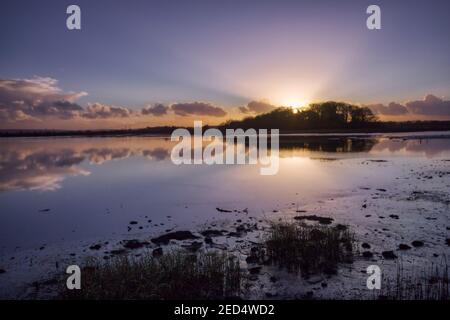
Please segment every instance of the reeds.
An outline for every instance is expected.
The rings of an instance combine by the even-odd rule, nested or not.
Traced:
[[[352,262],[353,258],[354,244],[355,240],[353,235],[346,226],[339,225],[335,226],[321,226],[284,222],[273,223],[265,242],[267,249],[267,254],[272,263],[282,268],[286,268],[289,272],[300,272],[305,278],[311,274],[320,273],[335,274],[337,271],[337,264],[343,262]]]
[[[209,253],[201,252],[197,254],[189,254],[180,250],[167,253],[156,259],[149,254],[139,257],[118,257],[105,262],[94,259],[87,261],[86,265],[82,270],[82,284],[80,290],[73,290],[61,289],[59,297],[65,299],[100,299],[104,300],[127,299],[220,299],[236,297],[240,295],[242,277],[238,262],[236,258],[227,254],[214,252]]]
[[[409,270],[405,270],[401,261],[397,265],[397,271],[395,279],[390,278],[386,278],[382,286],[380,295],[378,297],[379,299],[398,300],[449,300],[449,280],[448,271],[449,267],[445,259],[438,264],[433,263],[421,268],[413,268]]]

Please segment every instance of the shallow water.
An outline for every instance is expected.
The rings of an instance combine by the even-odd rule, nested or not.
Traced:
[[[360,241],[369,241],[377,253],[394,249],[401,243],[426,238],[425,249],[409,252],[406,261],[413,261],[417,258],[427,261],[448,256],[448,247],[445,243],[449,228],[450,148],[449,132],[370,135],[289,135],[280,138],[280,163],[278,175],[264,176],[260,174],[259,165],[173,165],[169,154],[175,143],[166,138],[156,137],[89,138],[19,138],[1,139],[0,158],[0,269],[6,269],[6,273],[0,275],[0,297],[14,297],[19,287],[45,275],[59,262],[88,254],[94,254],[88,247],[100,241],[109,241],[110,251],[121,239],[144,238],[171,230],[195,230],[204,225],[210,226],[227,220],[233,222],[237,219],[262,218],[274,219],[292,217],[300,210],[334,218],[335,222],[349,224],[355,231]],[[365,288],[359,271],[346,277]],[[330,291],[325,297],[336,298],[336,291]],[[389,219],[389,214],[400,215],[400,220]],[[234,212],[220,212],[215,208],[221,208]],[[296,294],[288,291],[287,296],[292,298]],[[360,268],[365,268],[368,261],[363,261]],[[291,290],[288,285],[278,290]],[[337,282],[334,287],[341,288],[342,284]]]
[[[265,215],[275,210],[282,210],[293,203],[297,206],[360,186],[385,186],[400,173],[402,164],[410,162],[421,164],[426,164],[433,160],[450,160],[450,139],[441,134],[424,134],[419,138],[409,135],[352,137],[346,136],[317,136],[313,137],[291,136],[287,139],[281,139],[280,166],[278,174],[274,176],[260,176],[258,165],[173,165],[169,155],[174,143],[166,138],[144,137],[120,138],[34,138],[2,139],[0,153],[0,246],[3,253],[13,250],[17,247],[30,248],[68,240],[81,240],[127,233],[128,222],[132,220],[153,220],[146,228],[154,232],[170,228],[201,224],[224,215],[214,208],[239,209],[249,208],[249,213]],[[364,164],[363,160],[375,160]]]

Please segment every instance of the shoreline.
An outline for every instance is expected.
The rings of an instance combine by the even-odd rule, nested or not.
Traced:
[[[64,130],[42,129],[0,129],[0,138],[15,137],[117,137],[140,136],[148,136],[163,137],[170,136],[173,131],[177,129],[187,129],[190,133],[194,132],[194,127],[163,126],[161,127],[152,127],[132,129],[109,129],[87,130]],[[337,135],[344,134],[375,134],[398,133],[427,132],[441,132],[450,131],[450,121],[412,121],[410,122],[380,122],[372,124],[365,128],[329,128],[331,129],[316,128],[296,130],[288,130],[281,128],[273,128],[269,127],[264,129],[278,129],[282,135],[302,135],[333,134]],[[230,127],[218,125],[214,126],[205,125],[204,129],[212,128],[217,129],[223,132],[227,129],[236,129],[239,127]],[[250,129],[243,125],[242,130]],[[263,129],[261,128],[255,127],[254,129]]]
[[[450,127],[440,130],[431,129],[429,130],[401,130],[397,131],[389,130],[384,131],[382,130],[352,130],[354,131],[346,130],[341,131],[331,130],[294,131],[282,131],[277,135],[280,137],[302,137],[306,138],[311,137],[370,137],[403,138],[407,139],[432,138],[450,138]],[[26,132],[16,133],[6,133],[0,131],[0,139],[17,138],[130,138],[134,137],[151,138],[170,138],[170,133],[126,133],[118,132],[114,133],[108,132],[96,133],[75,131],[58,133],[45,131],[41,132],[25,133]]]

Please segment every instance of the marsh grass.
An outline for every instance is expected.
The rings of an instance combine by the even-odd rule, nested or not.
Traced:
[[[449,267],[446,260],[442,260],[440,264],[431,264],[420,269],[414,268],[412,270],[406,271],[400,261],[397,265],[397,271],[395,279],[387,278],[382,285],[381,293],[378,297],[379,299],[398,300],[449,300],[449,280],[448,271]]]
[[[100,299],[105,300],[128,299],[220,299],[236,297],[240,296],[242,277],[239,264],[236,258],[227,254],[214,252],[209,253],[201,252],[197,254],[189,254],[182,251],[174,251],[157,258],[152,257],[150,253],[140,257],[118,257],[105,262],[94,259],[90,259],[82,270],[82,283],[81,290],[73,290],[61,289],[59,297],[63,299]]]
[[[355,248],[355,242],[353,234],[346,226],[339,225],[335,226],[326,226],[301,224],[288,222],[278,222],[272,224],[271,228],[265,241],[268,257],[272,263],[282,268],[286,268],[289,272],[300,272],[303,277],[307,277],[311,274],[321,273],[334,274],[337,272],[337,267],[338,263],[345,262],[351,263],[353,260],[353,252]]]

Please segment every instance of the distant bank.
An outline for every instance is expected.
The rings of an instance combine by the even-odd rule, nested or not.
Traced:
[[[0,130],[0,137],[68,137],[72,136],[77,137],[102,137],[139,136],[144,136],[148,135],[155,136],[168,136],[176,129],[181,127],[169,126],[164,126],[160,127],[151,127],[136,129],[78,130],[54,130],[46,129],[36,130],[10,129]],[[279,129],[281,133],[288,134],[293,134],[297,133],[302,134],[309,133],[313,134],[320,133],[377,133],[400,132],[414,132],[437,131],[450,131],[450,121],[409,121],[407,122],[378,122],[369,124],[366,128],[314,128],[298,130],[293,130],[273,127],[273,129]],[[229,128],[234,129],[237,127],[224,125],[225,126],[208,126],[204,128],[216,128],[223,131]],[[193,132],[193,128],[182,127],[189,130]],[[244,125],[242,129],[247,129]]]

